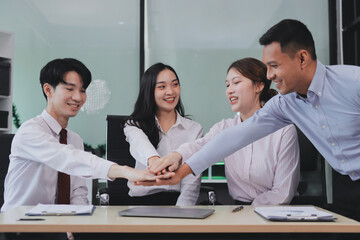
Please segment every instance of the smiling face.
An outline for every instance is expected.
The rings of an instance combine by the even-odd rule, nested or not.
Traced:
[[[177,79],[175,74],[170,70],[169,69],[165,69],[159,73],[156,79],[156,83],[155,87],[154,96],[157,107],[157,113],[160,111],[170,112],[173,111],[178,103],[180,96],[180,87],[178,79]]]
[[[245,77],[234,68],[231,68],[228,72],[226,82],[225,80],[226,86],[226,94],[229,100],[231,105],[232,111],[239,112],[243,115],[242,119],[247,118],[253,115],[257,110],[261,108],[259,96],[260,93],[263,88],[263,85],[257,84],[254,85],[252,81]]]
[[[303,82],[304,74],[301,67],[304,60],[301,54],[297,53],[291,58],[288,54],[281,51],[280,43],[276,42],[272,42],[272,43],[264,46],[263,51],[263,56],[262,60],[267,66],[267,78],[275,83],[275,85],[279,90],[282,95],[287,94],[293,92],[297,92],[306,94],[307,90],[306,82],[304,80]]]
[[[67,126],[68,118],[76,116],[78,112],[85,102],[86,100],[86,91],[83,87],[83,83],[81,77],[77,72],[73,71],[69,71],[64,74],[64,83],[60,83],[54,88],[48,83],[44,84],[43,88],[48,100],[47,108],[46,109],[49,114],[57,120],[60,125],[64,128]]]

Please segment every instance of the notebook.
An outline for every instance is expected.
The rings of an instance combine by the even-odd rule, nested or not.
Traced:
[[[275,207],[269,206],[267,207],[256,207],[254,211],[263,217],[269,220],[274,221],[335,221],[336,219],[332,214],[318,209],[314,207],[306,207],[284,206],[279,206]]]
[[[52,204],[37,204],[37,205],[29,210],[25,215],[30,216],[54,216],[85,215],[92,215],[93,212],[95,208],[93,205],[72,205]]]
[[[142,217],[149,217],[170,218],[182,218],[199,219],[203,219],[209,216],[215,211],[214,209],[192,208],[167,207],[134,207],[121,211],[118,212],[119,216]]]

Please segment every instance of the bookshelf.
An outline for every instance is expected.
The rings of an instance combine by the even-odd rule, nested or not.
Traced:
[[[13,70],[12,72],[14,49],[14,35],[8,32],[0,31],[0,133],[11,133],[12,125],[12,92]]]

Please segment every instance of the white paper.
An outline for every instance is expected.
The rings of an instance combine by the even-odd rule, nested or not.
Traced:
[[[280,207],[256,207],[255,212],[270,220],[274,220],[295,221],[319,221],[323,220],[325,221],[334,220],[334,216],[330,213],[316,209],[315,207],[302,207],[288,206],[284,207],[278,206]]]
[[[27,212],[26,215],[78,215],[91,214],[93,210],[93,205],[72,205],[52,204],[38,204]]]

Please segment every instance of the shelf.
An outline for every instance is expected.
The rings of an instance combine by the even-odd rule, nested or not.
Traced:
[[[0,31],[0,133],[11,133],[12,123],[12,95],[13,77],[12,75],[13,71],[13,67],[14,41],[14,36],[12,33]]]

